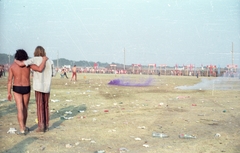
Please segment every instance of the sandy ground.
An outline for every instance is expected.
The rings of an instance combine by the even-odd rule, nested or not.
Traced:
[[[219,152],[236,153],[240,152],[240,88],[240,80],[235,78],[229,78],[220,83],[214,84],[210,81],[209,88],[205,90],[204,87],[198,86],[202,78],[190,77],[160,76],[132,75],[123,76],[133,81],[142,81],[150,77],[154,79],[150,86],[140,87],[111,86],[107,84],[109,81],[117,78],[123,78],[119,75],[95,74],[78,74],[79,81],[76,82],[54,76],[52,85],[50,107],[51,112],[50,129],[47,133],[38,133],[34,132],[37,126],[35,121],[36,117],[36,108],[33,91],[30,100],[27,126],[32,130],[28,135],[24,136],[7,133],[10,128],[14,128],[19,129],[16,114],[16,109],[15,102],[10,102],[6,100],[7,92],[7,77],[0,79],[0,144],[0,152],[5,153],[40,153],[44,152],[51,153],[92,153],[97,152],[116,153],[120,152],[139,153],[214,153]],[[179,134],[184,134],[195,135],[197,139],[183,139],[179,138]],[[170,137],[164,138],[159,138],[151,136],[153,132],[164,133]],[[194,89],[183,90],[178,88],[180,86],[190,87],[194,86]],[[217,78],[203,78],[206,80],[212,80]],[[70,120],[61,119],[64,116]],[[219,86],[224,84],[224,88]]]

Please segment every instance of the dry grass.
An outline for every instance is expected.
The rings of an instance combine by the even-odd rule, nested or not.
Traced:
[[[240,90],[215,90],[214,93],[210,90],[183,90],[175,89],[175,87],[185,85],[192,85],[202,81],[194,77],[151,76],[154,80],[153,85],[146,87],[136,87],[108,86],[109,81],[121,77],[118,75],[96,74],[78,74],[78,81],[74,83],[66,79],[61,79],[57,77],[53,78],[52,85],[50,107],[51,113],[50,130],[43,134],[32,132],[25,136],[20,136],[13,134],[7,134],[8,128],[13,127],[18,128],[16,113],[15,103],[6,101],[7,89],[6,90],[7,78],[0,78],[0,119],[1,117],[0,128],[1,132],[0,143],[1,152],[30,152],[64,153],[67,152],[92,153],[99,150],[104,150],[108,153],[117,153],[120,147],[126,148],[132,153],[141,153],[178,152],[191,153],[222,152],[237,153],[240,149],[240,119],[239,112]],[[33,91],[32,93],[29,108],[28,126],[33,130],[36,128],[36,109]],[[167,133],[170,137],[168,138],[156,138],[152,137],[152,131]],[[198,139],[181,139],[177,137],[181,133],[186,133],[196,135]],[[146,79],[150,76],[142,75],[126,75],[133,80]],[[61,120],[60,116],[73,117],[71,120]],[[215,137],[216,132],[222,135],[220,137]],[[73,114],[66,114],[65,111],[71,111]],[[240,84],[239,79],[235,83]],[[141,140],[135,140],[135,138],[141,138]],[[150,147],[143,147],[144,144]],[[57,102],[52,102],[56,100],[60,100]],[[70,148],[65,146],[69,144]],[[80,110],[85,112],[80,113]]]

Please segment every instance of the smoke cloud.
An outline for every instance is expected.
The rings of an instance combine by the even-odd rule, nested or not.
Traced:
[[[153,81],[153,79],[152,78],[137,80],[133,80],[125,78],[118,78],[120,79],[115,79],[110,81],[108,84],[110,85],[125,86],[133,86],[137,87],[146,86],[150,86]]]
[[[174,89],[189,90],[240,90],[240,79],[236,78],[222,77],[218,77],[220,78],[210,79],[204,78],[200,80],[202,81],[192,86],[179,86]]]

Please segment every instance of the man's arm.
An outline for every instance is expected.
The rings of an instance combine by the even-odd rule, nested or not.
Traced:
[[[38,66],[34,64],[30,65],[31,69],[35,71],[42,72],[45,67],[46,61],[49,59],[45,56],[43,57],[42,58],[42,63]],[[24,62],[22,61],[17,60],[15,59],[14,61],[17,65],[22,66],[26,66]]]
[[[35,71],[42,72],[45,67],[46,61],[49,59],[45,56],[43,57],[42,58],[42,63],[38,66],[34,64],[29,66],[31,67],[30,68]]]
[[[7,90],[8,88],[8,96],[7,96],[9,101],[13,100],[12,99],[12,95],[11,90],[12,86],[13,74],[10,66],[9,70],[8,81]]]

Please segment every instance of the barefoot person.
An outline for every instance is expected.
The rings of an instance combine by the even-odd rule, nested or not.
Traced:
[[[76,66],[75,64],[74,67],[72,69],[72,75],[71,82],[73,79],[73,77],[76,82],[77,80],[77,73],[76,75],[77,71]]]
[[[51,79],[53,75],[54,77],[54,66],[52,61],[48,59],[45,65],[45,66],[44,70],[40,73],[36,71],[33,72],[33,88],[35,91],[35,96],[37,107],[38,128],[36,131],[37,132],[45,132],[48,130],[49,126],[49,103],[50,93]],[[45,49],[41,46],[37,46],[34,53],[34,57],[25,61],[22,62],[16,61],[19,65],[26,65],[26,66],[34,64],[38,65],[39,64],[42,62],[42,57],[46,56],[46,54]]]
[[[20,128],[19,133],[20,134],[27,134],[28,130],[26,126],[28,112],[27,112],[30,95],[30,89],[31,91],[30,82],[30,67],[21,67],[15,63],[13,63],[9,69],[8,84],[8,100],[10,101],[12,100],[12,96],[11,89],[13,89],[14,100],[15,100],[17,108],[17,116]],[[17,50],[15,55],[15,59],[21,61],[29,59],[27,54],[24,50],[20,49],[21,50]],[[45,57],[41,59],[44,62],[42,62],[39,67],[35,65],[31,65],[31,69],[41,72],[43,69],[45,65],[47,58]]]

